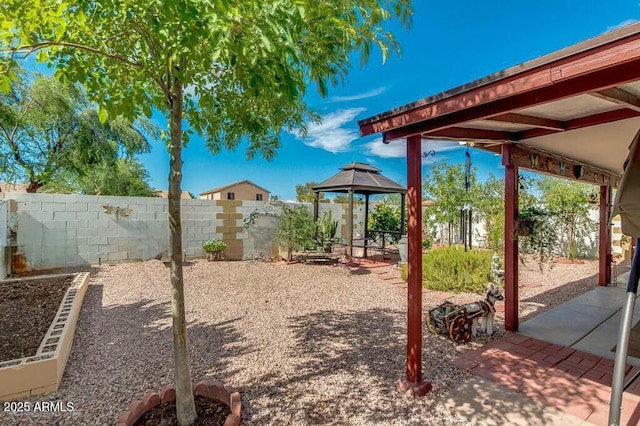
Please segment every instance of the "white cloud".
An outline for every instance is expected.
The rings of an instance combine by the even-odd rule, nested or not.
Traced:
[[[406,143],[402,140],[392,141],[388,144],[382,143],[382,137],[375,140],[364,145],[367,154],[384,158],[406,158]],[[427,154],[423,159],[422,164],[428,164],[439,160],[440,154],[449,151],[458,150],[462,147],[456,142],[452,141],[428,140],[423,140],[421,144],[421,154]],[[431,151],[435,152],[435,155],[430,155]]]
[[[350,96],[334,96],[329,99],[330,102],[343,102],[359,100],[365,99],[377,96],[385,92],[387,88],[383,86],[363,93]]]
[[[611,26],[608,26],[606,32],[612,31],[623,27],[637,22],[639,21],[636,19],[628,19],[624,21],[619,23],[619,24]]]
[[[367,108],[351,108],[349,109],[339,110],[325,115],[320,124],[310,124],[305,139],[298,132],[298,136],[306,145],[317,148],[320,148],[333,153],[349,151],[351,143],[359,138],[359,135],[356,124],[346,129],[345,125],[350,125],[355,117]]]

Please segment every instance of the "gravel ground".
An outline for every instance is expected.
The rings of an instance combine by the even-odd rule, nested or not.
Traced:
[[[185,290],[192,377],[195,381],[205,378],[223,381],[242,392],[243,424],[337,424],[344,425],[399,424],[467,425],[467,420],[449,412],[437,397],[471,376],[448,363],[459,354],[504,334],[502,315],[497,317],[494,337],[481,337],[466,345],[457,346],[445,337],[424,332],[423,375],[434,383],[434,391],[423,398],[416,399],[398,394],[394,383],[404,374],[406,318],[406,294],[372,274],[354,273],[344,267],[250,262],[216,262],[196,261],[185,267]],[[73,348],[60,389],[55,395],[33,398],[29,402],[57,400],[73,404],[73,411],[62,413],[0,413],[0,424],[112,425],[117,414],[147,391],[160,389],[173,381],[169,270],[161,261],[152,261],[94,268],[77,327]],[[584,265],[559,265],[542,275],[536,268],[522,267],[521,307],[539,312],[594,287],[597,262],[589,262]],[[438,304],[447,294],[425,293],[425,310]],[[455,301],[480,297],[468,294],[454,297]]]

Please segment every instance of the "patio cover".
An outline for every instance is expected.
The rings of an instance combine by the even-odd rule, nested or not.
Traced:
[[[478,148],[501,154],[505,173],[505,235],[511,235],[518,213],[518,171],[523,169],[594,184],[600,187],[600,268],[599,283],[605,286],[610,279],[611,262],[609,221],[612,189],[619,185],[629,144],[640,128],[640,23],[636,23],[458,87],[359,121],[361,136],[382,133],[384,143],[406,138],[409,224],[407,375],[401,386],[419,395],[429,388],[421,376],[422,329],[418,326],[422,321],[420,245],[421,210],[415,207],[421,200],[421,175],[419,146],[422,138],[469,142]],[[518,329],[518,241],[505,239],[505,327],[512,331]]]

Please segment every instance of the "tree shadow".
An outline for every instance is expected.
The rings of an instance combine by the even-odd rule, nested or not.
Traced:
[[[405,346],[405,327],[397,320],[404,317],[401,311],[384,308],[376,308],[364,311],[322,311],[289,318],[289,329],[293,334],[294,342],[286,358],[294,365],[295,375],[289,376],[273,373],[256,378],[243,389],[243,409],[247,409],[252,421],[259,424],[287,423],[308,424],[345,424],[353,422],[354,415],[358,414],[365,424],[375,422],[390,422],[400,414],[384,401],[377,406],[366,404],[378,393],[394,392],[399,373],[404,371],[402,354]],[[335,381],[342,385],[336,393],[326,392],[325,385],[336,389]],[[295,402],[288,401],[295,396]]]
[[[74,403],[74,411],[64,413],[43,413],[41,417],[62,424],[80,424],[91,418],[93,424],[112,424],[119,412],[124,411],[133,400],[140,399],[149,391],[159,391],[166,386],[175,383],[172,330],[171,325],[171,308],[168,302],[159,303],[151,299],[144,299],[134,303],[103,306],[103,285],[92,284],[88,287],[76,329],[72,350],[59,390],[55,394],[42,396],[41,400],[57,399]],[[215,324],[193,321],[187,322],[187,329],[191,375],[193,383],[205,378],[224,381],[237,372],[231,365],[231,358],[246,353],[247,349],[242,343],[242,335],[237,329],[236,322],[240,319],[235,319]]]

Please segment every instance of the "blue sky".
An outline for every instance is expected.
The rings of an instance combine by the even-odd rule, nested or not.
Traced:
[[[237,151],[211,155],[200,138],[192,138],[183,155],[183,189],[197,194],[213,187],[239,180],[249,179],[283,199],[295,199],[295,185],[309,181],[321,181],[335,174],[341,166],[353,161],[370,163],[383,170],[384,174],[402,184],[406,184],[406,164],[403,141],[397,141],[383,146],[380,135],[364,138],[359,137],[357,120],[361,119],[448,89],[595,36],[640,19],[640,5],[639,1],[593,0],[572,1],[552,0],[475,1],[463,0],[446,2],[416,0],[413,26],[409,32],[391,26],[402,46],[402,57],[392,56],[383,66],[379,54],[374,54],[367,65],[361,69],[358,55],[354,55],[353,66],[344,85],[331,90],[326,100],[320,97],[314,87],[309,88],[308,103],[325,117],[321,125],[310,125],[307,139],[302,140],[295,134],[283,133],[282,144],[275,159],[270,162],[259,159],[246,161],[243,145]],[[151,174],[151,185],[161,190],[167,188],[168,156],[162,142],[156,142],[151,153],[141,156],[142,161]],[[423,165],[423,175],[429,175],[429,162],[443,160],[453,163],[464,161],[464,148],[452,142],[427,142],[424,148],[438,151]],[[499,158],[489,153],[472,149],[472,157],[482,180],[490,173],[502,174]]]

